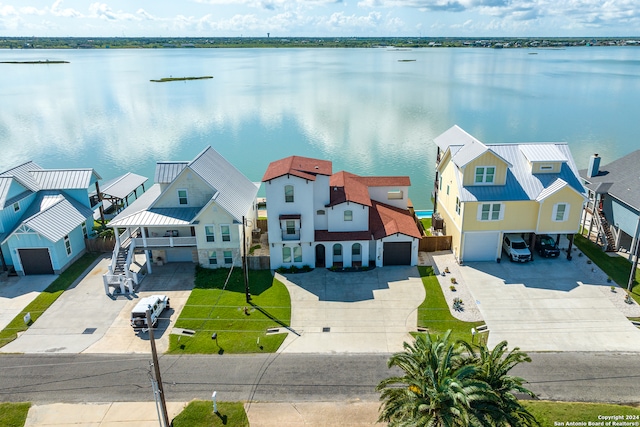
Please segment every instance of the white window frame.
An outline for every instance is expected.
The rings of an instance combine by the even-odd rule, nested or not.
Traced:
[[[295,190],[293,185],[288,184],[284,186],[284,189],[285,203],[294,203],[295,201]],[[290,194],[287,193],[290,188]]]
[[[69,235],[65,235],[63,239],[64,241],[67,256],[71,256],[72,252],[72,248],[71,243],[69,237]]]
[[[351,210],[345,210],[344,213],[344,221],[353,221],[353,211]]]
[[[478,205],[477,218],[478,221],[486,222],[489,221],[498,221],[503,220],[505,211],[503,203],[489,202],[491,203],[481,203]],[[483,209],[484,206],[489,206],[489,211],[484,211]],[[484,212],[487,212],[487,217],[485,220],[483,217]]]
[[[230,225],[226,224],[221,224],[220,226],[221,234],[221,238],[222,242],[230,242],[231,240],[231,230]],[[226,226],[227,232],[228,233],[223,232]]]
[[[209,265],[216,265],[218,264],[217,259],[217,251],[209,251],[208,254],[208,261]]]
[[[211,243],[215,242],[215,225],[205,225],[204,228],[205,240],[207,243]],[[212,238],[211,239],[211,240],[208,239]]]
[[[285,226],[286,234],[289,235],[295,235],[297,230],[296,224],[296,220],[285,220]]]
[[[495,183],[496,167],[494,166],[475,166],[474,177],[474,184],[487,184],[492,185]],[[487,169],[493,169],[493,173],[489,174]],[[480,181],[478,181],[478,176],[482,177]],[[483,169],[481,173],[479,173],[479,169]],[[491,177],[491,181],[488,181],[488,177]]]
[[[177,189],[178,200],[178,204],[181,205],[188,205],[188,190],[186,189]],[[181,192],[184,192],[184,196],[181,196]],[[184,202],[183,204],[183,200],[184,198]]]
[[[287,263],[287,264],[292,262],[292,254],[291,247],[287,246],[283,246],[282,251],[282,255],[283,263]]]
[[[233,264],[233,252],[231,251],[223,251],[223,254],[225,265],[229,265]],[[230,254],[229,256],[227,255]]]
[[[460,215],[460,210],[461,206],[459,197],[456,197],[456,202],[455,209],[457,214]]]
[[[569,203],[564,202],[562,203],[557,203],[553,206],[552,219],[553,222],[564,222],[568,220],[569,219],[570,205]],[[559,210],[560,205],[564,207],[564,211],[561,218],[558,218]]]
[[[86,225],[86,221],[81,224],[83,235],[84,238],[87,239],[88,239],[88,234]]]
[[[302,248],[299,246],[294,246],[293,249],[293,262],[297,262],[298,263],[302,262]]]

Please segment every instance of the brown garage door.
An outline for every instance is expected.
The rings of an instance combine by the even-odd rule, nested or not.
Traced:
[[[383,265],[411,265],[411,242],[388,242],[384,244]]]
[[[45,249],[18,249],[18,251],[23,269],[25,275],[50,274],[54,274],[51,260],[48,249],[44,248]]]

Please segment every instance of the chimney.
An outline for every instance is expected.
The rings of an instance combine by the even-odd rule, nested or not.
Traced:
[[[591,156],[590,155],[589,165],[587,171],[587,177],[590,178],[598,175],[599,171],[599,167],[601,158],[599,157],[597,153]]]

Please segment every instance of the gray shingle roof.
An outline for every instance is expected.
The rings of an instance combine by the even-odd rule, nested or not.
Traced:
[[[599,192],[607,192],[612,196],[640,212],[640,150],[637,150],[604,166],[600,166],[598,175],[588,178],[585,170],[580,170],[580,176],[588,182],[588,186],[593,189],[597,188]]]
[[[92,217],[93,211],[62,192],[56,191],[40,191],[34,201],[25,212],[22,218],[16,226],[8,233],[5,240],[9,237],[19,228],[23,226],[27,227],[53,242],[57,242],[87,219]]]

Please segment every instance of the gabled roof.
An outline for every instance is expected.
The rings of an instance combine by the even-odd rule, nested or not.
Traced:
[[[22,164],[1,173],[0,172],[0,176],[5,177],[13,177],[19,182],[26,188],[34,192],[39,190],[40,188],[38,183],[31,172],[44,169],[32,161],[27,162]]]
[[[640,149],[627,154],[627,155],[599,168],[599,173],[595,176],[591,177],[587,177],[587,170],[580,170],[580,176],[588,183],[588,187],[599,192],[606,192],[631,207],[640,213]]]
[[[161,184],[168,184],[172,182],[182,171],[189,163],[188,161],[177,161],[173,162],[157,162],[156,166],[154,182]]]
[[[554,194],[562,189],[568,185],[564,180],[559,178],[547,187],[541,191],[536,199],[537,201],[541,201]]]
[[[466,165],[487,152],[491,152],[498,158],[503,161],[509,166],[511,166],[508,160],[504,158],[498,153],[491,149],[491,146],[485,144],[472,136],[458,126],[455,125],[433,140],[443,152],[450,151],[452,161],[458,168],[464,168]]]
[[[162,162],[162,167],[156,169],[156,181],[158,177],[158,170],[162,172],[160,177],[166,178],[177,172],[173,177],[173,181],[187,169],[198,175],[212,190],[214,195],[206,206],[210,205],[214,198],[216,204],[225,210],[239,223],[251,208],[259,187],[253,183],[211,147],[207,147],[192,162]],[[144,226],[185,225],[193,223],[205,207],[184,207],[160,208],[154,206],[162,194],[162,188],[158,182],[119,214],[108,224],[113,227],[120,226]]]
[[[34,201],[25,212],[22,218],[14,228],[6,236],[2,244],[19,228],[26,227],[48,239],[53,242],[57,242],[93,215],[92,209],[88,208],[71,197],[66,196],[64,192],[44,190],[38,193]]]
[[[332,175],[332,163],[329,161],[297,156],[291,156],[270,163],[261,181],[265,182],[286,175],[290,175],[309,180],[315,181],[317,175],[323,175],[328,176]]]
[[[564,153],[562,153],[554,143],[531,143],[527,144],[521,144],[520,149],[529,162],[565,162],[569,160]]]
[[[327,206],[334,206],[341,203],[348,202],[352,202],[367,206],[371,206],[371,199],[369,195],[369,187],[399,187],[410,186],[410,178],[407,176],[385,176],[363,177],[344,171],[333,174],[330,178],[330,202]]]
[[[38,184],[40,190],[53,190],[88,189],[91,184],[91,178],[102,179],[93,169],[62,169],[58,170],[46,169],[38,169],[29,171]]]
[[[409,236],[414,237],[418,239],[422,237],[413,217],[408,211],[387,205],[376,201],[372,201],[372,207],[369,211],[369,224],[371,233],[376,240],[398,233]]]
[[[434,139],[434,141],[439,148],[444,152],[448,148],[453,145],[461,146],[469,142],[480,142],[480,141],[465,131],[457,125],[454,125],[446,131]]]

